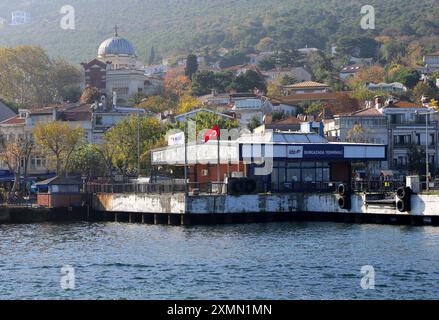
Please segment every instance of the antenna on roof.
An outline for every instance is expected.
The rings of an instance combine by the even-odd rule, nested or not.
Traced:
[[[119,28],[116,24],[114,28],[115,33],[115,37],[118,37],[118,32]]]

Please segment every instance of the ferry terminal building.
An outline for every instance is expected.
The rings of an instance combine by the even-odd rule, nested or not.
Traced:
[[[218,179],[218,141],[210,141],[206,143],[187,145],[179,145],[158,149],[152,151],[152,165],[165,165],[184,166],[186,158],[188,174],[188,179],[191,186],[207,184],[213,182],[222,182],[228,177],[246,177],[254,179],[257,183],[259,192],[286,192],[313,191],[331,183],[349,183],[352,178],[352,163],[359,163],[369,164],[373,162],[376,165],[387,160],[386,145],[350,143],[331,143],[319,135],[314,133],[284,132],[266,132],[262,134],[247,134],[234,141],[219,141],[220,175]]]

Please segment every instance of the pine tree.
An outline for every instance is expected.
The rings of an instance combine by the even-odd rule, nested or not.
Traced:
[[[190,79],[192,79],[192,77],[198,70],[198,60],[197,56],[193,54],[189,54],[187,58],[186,66],[185,71],[185,75]]]
[[[149,65],[155,64],[154,63],[156,59],[155,49],[153,45],[151,48],[149,59],[148,62]]]

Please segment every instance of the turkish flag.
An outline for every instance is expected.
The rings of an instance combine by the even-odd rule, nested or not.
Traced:
[[[219,139],[220,135],[220,130],[218,126],[219,125],[215,125],[212,129],[207,132],[204,137],[204,141],[205,143],[209,141],[210,140],[215,140]]]

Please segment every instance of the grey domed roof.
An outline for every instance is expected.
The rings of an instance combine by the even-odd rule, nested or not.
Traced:
[[[116,36],[106,40],[99,46],[98,53],[99,56],[112,55],[128,55],[133,56],[135,55],[135,51],[133,45],[127,40],[123,38]]]

